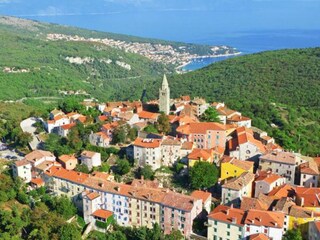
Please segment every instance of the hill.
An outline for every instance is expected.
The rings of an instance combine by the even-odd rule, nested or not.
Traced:
[[[142,38],[117,34],[99,32],[71,27],[45,23],[11,17],[0,16],[0,42],[1,46],[0,53],[0,100],[14,100],[28,97],[61,96],[68,94],[80,94],[94,97],[100,100],[121,99],[138,99],[145,85],[150,84],[150,80],[166,72],[174,72],[177,65],[194,55],[205,54],[218,54],[225,51],[233,51],[232,48],[222,47],[213,51],[211,46],[197,45]],[[173,58],[169,53],[173,54]]]
[[[182,75],[173,76],[168,78],[171,89],[175,96],[186,94],[193,96],[201,96],[213,101],[225,101],[229,106],[242,112],[253,119],[253,124],[258,127],[267,131],[270,135],[274,136],[279,143],[287,149],[299,151],[305,154],[317,155],[320,154],[320,76],[320,48],[311,48],[309,49],[299,49],[272,51],[243,56],[216,63],[202,69]]]

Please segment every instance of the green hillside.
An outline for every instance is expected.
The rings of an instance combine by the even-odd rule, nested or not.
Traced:
[[[8,100],[31,96],[55,96],[59,95],[59,91],[82,90],[102,100],[121,98],[135,98],[140,96],[141,92],[137,95],[130,95],[119,93],[120,86],[124,86],[128,91],[137,84],[142,86],[143,82],[165,71],[166,67],[161,64],[153,62],[142,56],[103,46],[99,46],[99,44],[58,41],[50,42],[19,34],[0,29],[0,42],[1,46],[0,51],[0,99]],[[90,62],[86,62],[82,64],[71,63],[65,59],[68,57],[90,58]],[[116,60],[131,65],[131,70],[128,70],[116,64]],[[9,73],[4,72],[5,68],[14,68],[14,71],[20,71],[23,69],[28,72]],[[105,62],[110,59],[111,63]]]
[[[203,69],[182,75],[173,76],[169,78],[169,82],[171,89],[175,96],[186,94],[193,96],[201,96],[213,101],[223,101],[233,108],[252,118],[254,125],[268,131],[270,135],[274,136],[279,143],[287,149],[299,151],[305,154],[317,155],[320,154],[320,60],[320,48],[312,48],[308,49],[300,49],[273,51],[250,55],[242,56],[213,64]]]

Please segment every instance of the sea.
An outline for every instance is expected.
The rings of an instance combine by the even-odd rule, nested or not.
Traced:
[[[204,67],[216,62],[225,60],[229,58],[238,57],[242,55],[274,50],[298,48],[320,47],[320,30],[270,30],[266,31],[254,31],[235,33],[224,36],[214,35],[209,38],[192,41],[193,43],[213,45],[226,45],[234,47],[242,54],[222,57],[210,57],[195,59],[189,64],[182,68],[183,71],[193,71]]]

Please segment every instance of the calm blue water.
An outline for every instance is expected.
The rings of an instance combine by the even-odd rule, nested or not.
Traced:
[[[237,57],[246,54],[255,53],[264,51],[297,48],[320,47],[320,30],[275,30],[271,31],[270,30],[266,31],[256,31],[244,32],[229,34],[224,35],[226,36],[217,35],[213,35],[208,38],[193,40],[192,42],[201,44],[216,45],[228,45],[236,48],[242,53],[241,55],[231,56],[232,57]],[[225,60],[231,57],[219,57],[217,58],[210,58],[196,59],[191,63],[182,69],[186,71],[190,71],[198,69],[206,66],[212,63]]]

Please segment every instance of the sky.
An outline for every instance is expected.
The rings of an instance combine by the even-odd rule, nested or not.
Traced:
[[[43,21],[82,27],[97,30],[164,39],[193,42],[200,42],[215,37],[227,37],[252,31],[260,31],[265,33],[271,30],[277,30],[281,35],[281,30],[320,30],[320,0],[27,0],[0,0],[0,14],[15,16]]]

